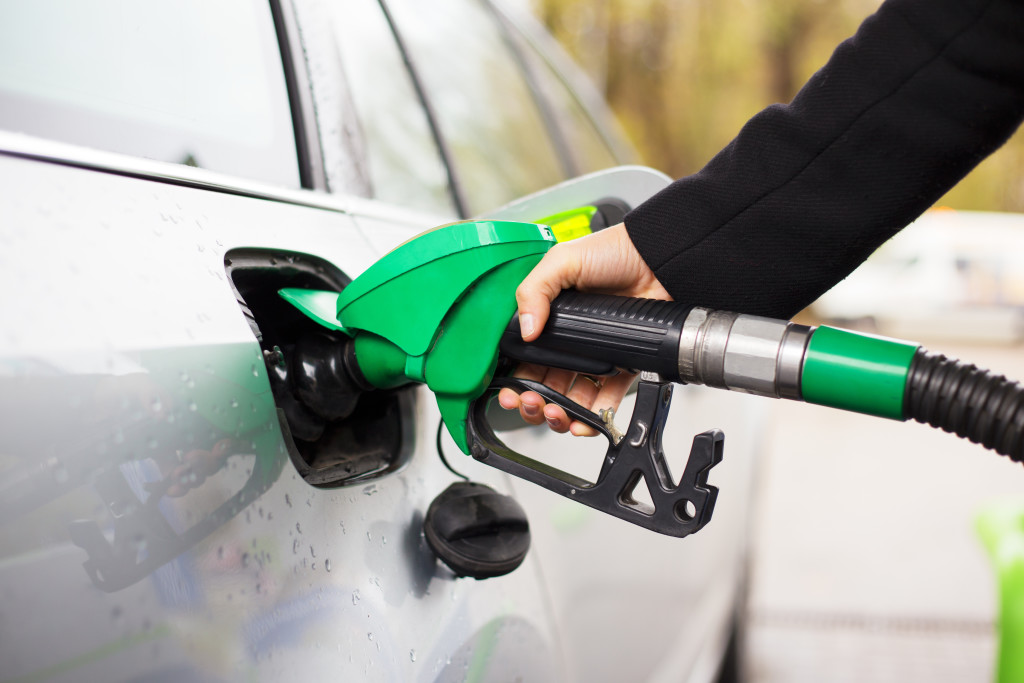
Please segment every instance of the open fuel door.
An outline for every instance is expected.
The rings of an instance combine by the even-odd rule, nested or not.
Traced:
[[[659,171],[641,166],[623,166],[600,171],[575,178],[538,192],[518,199],[485,214],[480,218],[533,222],[582,207],[593,206],[599,210],[594,228],[617,224],[627,212],[671,183],[672,179]]]

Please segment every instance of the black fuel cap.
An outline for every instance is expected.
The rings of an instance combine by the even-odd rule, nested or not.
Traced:
[[[431,503],[424,521],[424,532],[428,543],[437,556],[458,575],[482,579],[505,575],[517,568],[523,562],[530,545],[529,524],[524,510],[514,499],[484,485],[470,482],[458,482],[452,484]]]

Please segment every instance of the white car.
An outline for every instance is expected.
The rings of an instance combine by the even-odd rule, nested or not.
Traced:
[[[1008,213],[941,210],[929,211],[880,248],[860,268],[812,304],[813,313],[841,324],[866,326],[887,335],[904,338],[921,338],[976,342],[1013,342],[1024,339],[1024,215]]]
[[[284,286],[339,290],[387,251],[427,228],[459,218],[485,215],[532,219],[601,199],[632,207],[669,182],[651,169],[616,166],[632,158],[601,103],[534,20],[492,2],[388,0],[235,0],[152,3],[87,0],[4,0],[0,8],[0,681],[446,680],[712,680],[721,673],[742,613],[750,500],[763,400],[685,386],[677,393],[664,444],[679,473],[694,434],[716,426],[726,432],[725,459],[710,478],[722,490],[709,527],[687,539],[666,538],[586,508],[448,450],[454,468],[519,500],[531,520],[532,546],[524,564],[508,575],[481,581],[458,577],[435,558],[423,537],[423,517],[432,500],[454,480],[434,447],[439,412],[423,387],[365,394],[352,418],[307,421],[275,369],[309,325],[275,294]],[[604,445],[529,428],[504,433],[515,449],[570,467],[597,469]]]

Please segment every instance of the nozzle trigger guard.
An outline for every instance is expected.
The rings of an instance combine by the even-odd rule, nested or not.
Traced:
[[[656,532],[676,537],[684,537],[701,529],[710,521],[719,489],[706,483],[710,469],[723,459],[724,434],[719,430],[710,430],[695,436],[687,463],[678,483],[674,483],[662,447],[662,435],[670,405],[673,385],[654,373],[641,373],[634,410],[624,437],[616,441],[601,417],[540,383],[509,377],[495,378],[486,393],[470,407],[468,429],[471,453],[475,459],[590,507]],[[546,401],[560,405],[571,418],[590,426],[605,436],[609,444],[597,481],[592,482],[511,450],[495,435],[486,418],[487,404],[500,388],[510,388],[520,393],[528,390],[538,392]],[[645,481],[654,506],[636,500],[634,493]]]

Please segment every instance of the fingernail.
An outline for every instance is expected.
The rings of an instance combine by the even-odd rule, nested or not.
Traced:
[[[520,322],[521,332],[524,339],[533,334],[535,327],[535,322],[534,317],[530,314],[520,315]]]
[[[545,417],[548,424],[552,427],[557,428],[561,425],[558,419],[549,417]]]
[[[525,414],[532,417],[537,415],[540,410],[538,406],[532,404],[524,403],[522,407]]]

